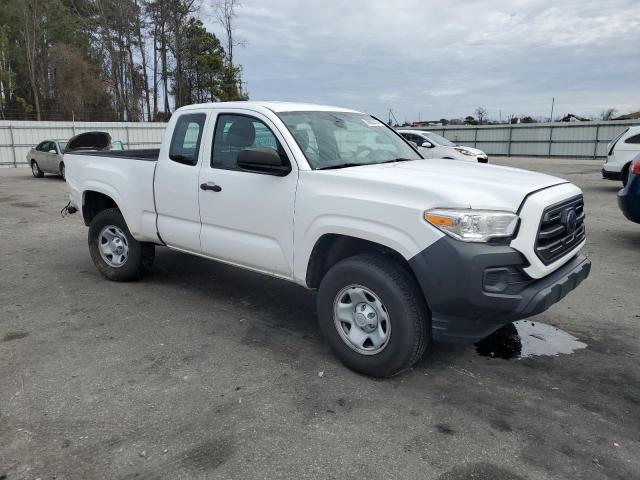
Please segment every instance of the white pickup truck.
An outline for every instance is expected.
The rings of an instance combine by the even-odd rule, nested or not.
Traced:
[[[351,110],[315,105],[269,102],[242,102],[195,105],[181,108],[172,115],[160,150],[65,154],[71,212],[80,210],[89,229],[88,240],[91,256],[98,270],[110,280],[127,281],[139,277],[152,266],[156,244],[271,275],[317,290],[317,309],[321,330],[340,359],[352,369],[372,376],[392,376],[418,361],[431,340],[467,343],[476,342],[507,323],[540,313],[556,303],[588,276],[591,263],[580,251],[585,243],[583,197],[580,188],[562,179],[518,169],[433,159],[425,161],[410,143],[374,117]]]

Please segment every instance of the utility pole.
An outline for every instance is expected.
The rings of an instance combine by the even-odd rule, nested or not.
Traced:
[[[392,121],[392,117],[396,124],[398,124],[399,123],[397,119],[393,113],[393,109],[389,109],[389,114],[388,125],[391,126],[393,125]]]
[[[550,122],[553,122],[553,115],[554,109],[555,97],[552,97],[551,113],[550,118]]]

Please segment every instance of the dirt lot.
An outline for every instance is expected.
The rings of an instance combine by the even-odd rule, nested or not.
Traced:
[[[453,479],[498,480],[523,479],[640,479],[640,226],[624,220],[615,203],[619,183],[600,180],[600,161],[492,159],[491,161],[553,173],[577,183],[585,191],[588,229],[587,252],[593,260],[592,274],[577,291],[533,321],[532,329],[543,328],[542,338],[521,338],[523,346],[530,341],[553,342],[545,334],[557,327],[587,345],[570,354],[506,360],[490,355],[501,348],[498,341],[481,357],[474,346],[434,345],[413,370],[387,381],[361,377],[340,365],[322,341],[315,319],[314,293],[287,283],[158,248],[154,271],[143,281],[124,285],[103,280],[91,263],[81,216],[59,217],[66,200],[65,182],[56,177],[33,179],[28,169],[0,169],[0,479],[186,478],[263,479],[288,478]]]

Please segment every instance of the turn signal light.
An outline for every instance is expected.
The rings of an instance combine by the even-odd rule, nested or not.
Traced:
[[[425,213],[425,220],[431,224],[438,227],[454,227],[454,220],[450,217],[433,214]]]

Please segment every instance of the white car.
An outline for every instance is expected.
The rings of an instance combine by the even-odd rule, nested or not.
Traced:
[[[438,160],[426,161],[395,131],[370,115],[337,107],[275,102],[233,102],[193,105],[176,110],[169,121],[161,149],[66,153],[67,183],[70,195],[69,214],[79,210],[87,227],[89,252],[96,267],[108,280],[128,281],[139,277],[151,268],[157,245],[273,276],[317,291],[317,312],[322,333],[343,363],[359,372],[376,376],[390,376],[408,368],[419,359],[432,340],[473,343],[512,321],[541,313],[577,287],[589,274],[591,262],[580,252],[586,242],[582,190],[565,180],[534,172],[498,166]],[[197,281],[225,282],[208,277]]]
[[[432,132],[420,130],[411,130],[401,129],[397,132],[408,140],[416,144],[420,153],[426,158],[439,158],[460,160],[483,163],[488,163],[488,156],[482,151],[478,149],[465,146],[457,145],[442,136]]]
[[[63,155],[67,142],[63,140],[45,140],[29,151],[26,157],[27,162],[31,168],[33,176],[37,178],[42,178],[45,173],[57,174],[64,178],[65,176],[65,167],[63,161]]]
[[[604,163],[602,170],[602,175],[604,179],[615,180],[621,180],[626,187],[629,175],[629,169],[632,161],[640,152],[640,126],[633,126],[628,128],[612,140],[607,146],[607,158]]]

